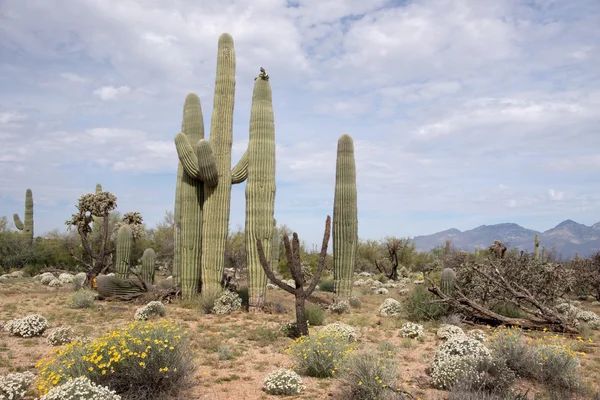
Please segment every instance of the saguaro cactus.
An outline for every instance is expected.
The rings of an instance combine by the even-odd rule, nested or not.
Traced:
[[[128,277],[131,258],[133,238],[133,233],[131,228],[128,224],[124,224],[119,229],[117,234],[116,247],[115,264],[116,276],[120,279],[125,279]]]
[[[155,266],[155,257],[156,259],[155,251],[151,248],[147,248],[144,252],[141,259],[141,271],[140,275],[143,281],[149,284],[154,284]]]
[[[33,242],[34,235],[33,206],[33,200],[31,188],[26,190],[25,207],[24,222],[22,222],[18,214],[16,213],[13,215],[14,223],[17,229],[24,232],[22,233],[27,239],[29,243]]]
[[[355,263],[358,238],[357,203],[356,174],[353,140],[349,135],[345,134],[338,139],[337,153],[333,219],[333,233],[334,283],[334,290],[336,301],[349,301],[352,289],[352,279]]]
[[[214,105],[211,123],[210,141],[201,138],[198,142],[184,133],[177,134],[175,138],[176,149],[183,171],[183,179],[180,184],[180,217],[182,287],[183,297],[192,298],[197,291],[196,275],[186,276],[187,272],[201,264],[202,291],[215,293],[220,290],[220,283],[224,267],[224,256],[228,230],[230,206],[231,184],[243,182],[246,178],[248,157],[244,155],[236,167],[231,171],[232,128],[235,87],[235,57],[233,39],[229,34],[224,33],[219,37]],[[196,200],[190,201],[192,190],[184,190],[185,180],[190,180],[189,185],[197,185]],[[201,244],[201,252],[192,251],[190,247],[192,243]],[[197,120],[199,130],[203,124],[202,120]],[[196,109],[200,109],[198,99]],[[201,253],[201,263],[197,261]],[[204,182],[201,186],[197,181]],[[201,223],[197,222],[201,216]]]
[[[539,237],[536,233],[535,238],[535,252],[534,254],[535,260],[539,260],[540,256],[540,249],[539,251],[540,243]]]
[[[249,305],[251,310],[261,309],[264,304],[266,295],[267,276],[261,266],[256,244],[257,240],[261,241],[265,254],[272,254],[273,221],[276,186],[275,179],[275,134],[271,87],[266,72],[262,72],[255,81],[250,120],[250,128],[248,150],[248,172],[246,190],[246,212],[245,235],[247,262],[249,281]]]
[[[275,271],[278,268],[279,262],[280,245],[279,230],[278,230],[276,221],[274,218],[273,223],[273,234],[271,242],[271,262],[270,264]]]
[[[453,294],[454,288],[454,283],[456,276],[456,274],[454,270],[450,268],[443,268],[441,276],[441,290],[444,294],[449,295]]]

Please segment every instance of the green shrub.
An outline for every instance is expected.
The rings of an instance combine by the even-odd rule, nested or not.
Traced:
[[[392,399],[396,388],[398,369],[396,359],[387,357],[382,358],[378,354],[370,353],[364,353],[351,356],[344,368],[340,378],[340,389],[342,394],[342,398],[350,400],[375,400]]]
[[[38,370],[38,391],[43,394],[75,377],[86,376],[95,384],[107,387],[122,396],[124,400],[145,399],[165,399],[169,393],[177,391],[193,369],[193,355],[190,351],[186,332],[172,322],[164,320],[158,323],[146,321],[136,321],[123,328],[113,330],[94,340],[86,343],[79,341],[68,344],[54,351],[46,358],[40,360],[36,366]]]
[[[492,311],[493,311],[503,316],[511,318],[523,318],[527,316],[522,310],[512,303],[503,301],[500,301],[492,306]]]
[[[247,287],[242,287],[238,289],[237,288],[236,292],[240,297],[242,300],[242,307],[245,311],[249,309],[249,292]]]
[[[418,322],[420,321],[437,320],[450,313],[449,307],[444,304],[433,302],[439,299],[432,294],[423,286],[416,286],[408,295],[404,305],[405,305],[405,311],[409,320]]]
[[[97,293],[91,290],[85,289],[81,289],[71,295],[70,302],[70,308],[78,309],[87,308],[93,308],[95,305],[94,301],[96,300]]]
[[[299,373],[310,376],[321,378],[332,377],[354,351],[354,346],[346,339],[334,333],[318,333],[320,334],[309,336],[302,336],[294,341],[285,351],[295,359],[296,368]]]
[[[320,290],[325,292],[329,292],[333,293],[334,291],[334,283],[333,279],[322,279],[319,283],[319,288]]]
[[[357,297],[353,296],[349,298],[349,303],[352,308],[360,308],[362,304],[360,300]]]
[[[312,326],[319,326],[323,325],[325,314],[324,310],[320,307],[316,305],[312,304],[307,304],[305,308],[306,315],[308,323]]]

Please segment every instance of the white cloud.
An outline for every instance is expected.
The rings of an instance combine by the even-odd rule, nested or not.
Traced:
[[[27,116],[22,113],[11,111],[7,111],[5,112],[0,112],[0,127],[5,128],[15,128],[23,126],[19,122],[26,120]]]
[[[88,82],[90,81],[86,78],[74,73],[62,73],[61,72],[60,77],[72,83],[83,84]]]
[[[110,101],[122,99],[132,92],[130,86],[121,86],[117,87],[111,86],[104,86],[99,88],[98,88],[93,91],[94,96],[99,97],[103,101]]]

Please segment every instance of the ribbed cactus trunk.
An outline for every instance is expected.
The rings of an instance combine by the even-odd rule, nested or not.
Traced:
[[[447,295],[451,295],[454,290],[454,282],[456,278],[456,274],[454,270],[450,268],[446,268],[442,270],[440,288],[443,293]]]
[[[348,135],[344,134],[338,139],[336,169],[336,176],[333,218],[333,233],[334,285],[335,301],[349,301],[352,289],[352,279],[355,263],[358,238],[357,203],[356,172],[353,139]]]
[[[151,248],[147,248],[144,252],[141,259],[141,271],[140,275],[144,282],[150,284],[154,284],[155,266],[155,262],[156,256],[154,250]]]
[[[248,150],[248,173],[246,189],[246,211],[245,234],[248,276],[249,304],[250,310],[258,310],[264,306],[266,295],[267,276],[261,265],[257,247],[257,240],[261,241],[265,254],[271,255],[274,223],[274,206],[276,189],[275,176],[275,134],[271,87],[268,78],[259,77],[255,81],[252,101]]]
[[[197,175],[197,166],[193,163],[186,169],[186,162],[191,162],[183,157],[183,143],[190,148],[204,138],[204,128],[203,115],[199,97],[195,94],[191,93],[186,96],[183,115],[182,132],[176,136],[176,145],[180,160],[178,168],[178,179],[176,187],[174,243],[175,247],[174,268],[176,276],[176,282],[181,282],[182,295],[184,299],[193,299],[199,291],[201,279],[201,262],[202,224],[204,197],[204,185]]]
[[[29,244],[33,242],[34,235],[33,206],[34,206],[31,188],[26,190],[25,204],[25,208],[24,221],[22,221],[17,213],[13,214],[14,223],[17,229],[21,231]]]
[[[273,234],[271,244],[271,251],[272,257],[271,255],[270,265],[273,272],[275,272],[278,270],[280,250],[280,245],[279,230],[278,230],[276,221],[274,218],[273,225]]]
[[[544,245],[542,248],[542,252],[540,261],[543,263],[543,262],[547,262],[546,253],[546,248]]]
[[[540,248],[540,242],[539,237],[536,233],[535,240],[535,250],[534,254],[535,260],[539,260],[540,256],[540,251],[539,246]]]
[[[116,243],[115,264],[116,276],[120,279],[127,279],[129,272],[129,268],[131,264],[131,258],[133,239],[133,233],[131,227],[125,223],[118,230]]]

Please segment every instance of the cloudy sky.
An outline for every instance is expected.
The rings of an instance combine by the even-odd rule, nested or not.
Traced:
[[[237,60],[233,163],[237,162],[246,146],[253,79],[262,65],[269,72],[273,92],[277,149],[276,219],[296,230],[305,241],[319,243],[326,214],[332,214],[337,139],[345,132],[354,137],[358,185],[359,235],[363,238],[428,234],[453,227],[464,230],[483,224],[515,222],[532,229],[545,230],[568,218],[590,225],[600,220],[600,2],[596,0],[369,0],[142,0],[0,0],[0,216],[23,212],[25,188],[34,190],[36,234],[59,228],[74,210],[79,195],[93,191],[97,182],[117,196],[120,212],[138,210],[152,227],[173,207],[177,162],[173,138],[180,128],[183,102],[188,92],[196,92],[201,98],[208,133],[214,88],[217,36],[226,31],[234,37]],[[236,185],[232,192],[231,229],[244,223],[244,185]]]

